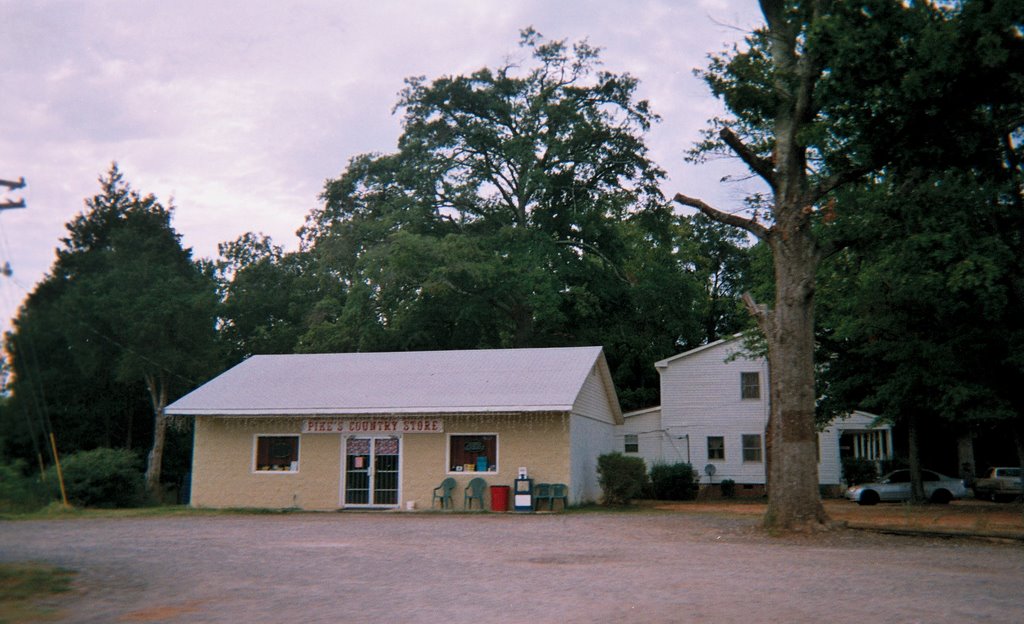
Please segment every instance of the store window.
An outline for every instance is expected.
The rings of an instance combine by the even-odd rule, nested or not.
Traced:
[[[760,463],[762,460],[762,455],[761,434],[745,434],[741,436],[743,462],[755,462]]]
[[[255,439],[255,471],[297,472],[299,457],[299,435],[257,435]]]
[[[624,453],[639,453],[638,435],[636,434],[625,434],[624,439]]]
[[[708,454],[708,460],[725,460],[724,437],[718,436],[710,436],[707,438]]]
[[[741,399],[760,399],[760,381],[758,372],[741,372]]]
[[[498,436],[494,434],[451,434],[449,438],[448,468],[450,472],[498,472]]]

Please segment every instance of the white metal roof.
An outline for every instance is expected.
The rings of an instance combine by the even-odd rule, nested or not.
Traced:
[[[626,419],[634,417],[646,415],[654,413],[660,412],[662,408],[659,404],[658,406],[637,410],[629,412],[623,413],[623,418]]]
[[[612,385],[601,347],[484,350],[278,355],[256,355],[244,361],[166,407],[167,415],[289,415],[535,412],[570,411],[589,373],[597,365],[606,388]],[[619,412],[614,388],[609,388],[609,398]]]
[[[723,338],[676,355],[658,361],[654,364],[656,368],[666,368],[668,364],[676,360],[688,357],[696,354],[719,346],[726,343],[730,343],[739,340],[742,336],[741,332],[729,337]]]

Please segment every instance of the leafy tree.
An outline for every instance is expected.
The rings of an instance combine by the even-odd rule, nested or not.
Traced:
[[[984,421],[1011,421],[1016,415],[1011,394],[999,383],[1009,375],[1023,381],[1019,367],[1014,376],[1006,338],[1014,332],[1004,323],[1012,317],[1012,286],[1020,261],[992,227],[992,215],[999,210],[998,199],[983,185],[948,173],[917,188],[887,183],[844,196],[842,205],[856,210],[855,223],[838,227],[852,236],[857,230],[867,237],[823,265],[822,283],[828,298],[822,307],[823,326],[818,338],[831,357],[822,369],[823,409],[832,415],[861,405],[906,426],[910,434],[909,459],[912,471],[920,468],[918,433],[924,425],[968,432]],[[924,500],[923,484],[916,482],[917,499]]]
[[[748,245],[747,237],[735,229],[713,220],[701,213],[685,218],[690,231],[686,237],[688,244],[685,255],[692,259],[694,274],[703,282],[705,295],[701,300],[702,306],[700,313],[703,342],[710,342],[735,333],[747,327],[749,318],[741,303],[742,293],[751,291],[754,266],[751,249]]]
[[[1024,16],[1024,5],[1012,2],[969,2],[953,4],[935,23],[930,37],[920,39],[913,47],[932,60],[913,71],[909,83],[932,100],[924,119],[930,126],[919,130],[925,139],[913,141],[889,128],[889,137],[873,139],[881,145],[900,141],[883,174],[841,195],[834,228],[827,234],[846,249],[822,268],[829,295],[825,323],[819,337],[829,356],[824,367],[825,412],[833,412],[858,402],[875,408],[910,431],[910,465],[917,497],[923,498],[917,437],[921,425],[944,426],[960,433],[996,429],[1017,440],[1019,460],[1024,464],[1024,405],[1017,391],[1024,379],[1024,368],[1015,345],[1024,344],[1024,281],[1021,277],[1024,266],[1024,172],[1021,165],[1024,111],[1024,43],[1019,26]]]
[[[319,298],[319,284],[310,254],[303,252],[286,253],[268,237],[252,233],[246,233],[234,241],[219,245],[220,258],[214,268],[220,290],[221,302],[219,310],[221,339],[226,341],[232,360],[237,361],[254,354],[291,353],[295,351],[315,311]]]
[[[150,416],[147,429],[153,433],[145,477],[147,489],[154,494],[159,486],[167,425],[163,410],[173,393],[191,387],[217,365],[214,318],[216,300],[212,276],[201,271],[171,225],[172,209],[163,206],[152,195],[144,196],[132,190],[115,164],[101,181],[101,193],[86,201],[87,210],[71,221],[51,273],[30,295],[15,324],[15,332],[7,337],[16,379],[12,387],[15,399],[48,419],[65,445],[76,450],[121,443],[133,447],[141,398],[147,399]],[[126,428],[116,440],[110,435],[112,418],[120,413],[128,414]]]
[[[336,278],[327,314],[303,335],[299,348],[312,351],[540,346],[604,343],[616,368],[619,387],[637,389],[623,394],[627,406],[645,405],[656,398],[657,378],[649,363],[699,340],[698,312],[701,287],[694,262],[683,257],[692,246],[684,243],[689,231],[672,216],[656,185],[663,174],[648,158],[642,135],[657,119],[644,101],[635,101],[636,79],[598,70],[598,51],[587,43],[545,42],[535,31],[525,30],[521,42],[535,63],[525,69],[516,64],[433,80],[410,78],[399,102],[404,128],[395,154],[356,156],[341,177],[326,184],[323,207],[311,213],[301,233],[305,250],[313,254],[322,274]]]
[[[715,57],[702,75],[734,116],[716,120],[697,153],[729,149],[769,186],[770,195],[751,197],[747,216],[719,211],[697,198],[676,194],[676,201],[756,235],[773,252],[774,300],[772,307],[747,299],[748,306],[766,340],[772,374],[771,413],[766,434],[769,504],[765,522],[769,527],[790,528],[819,524],[827,520],[817,493],[814,415],[814,313],[816,273],[821,260],[832,252],[831,240],[820,234],[836,218],[835,190],[887,165],[921,162],[922,156],[953,153],[948,148],[978,136],[974,112],[987,103],[984,98],[1016,80],[1008,71],[1020,49],[1019,2],[905,3],[877,0],[853,4],[818,1],[761,0],[766,26],[748,37],[746,48]]]

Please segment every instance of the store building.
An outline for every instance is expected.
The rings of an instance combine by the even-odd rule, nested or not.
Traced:
[[[462,490],[472,477],[483,477],[489,485],[511,485],[523,466],[534,481],[567,484],[570,504],[600,499],[596,457],[615,449],[614,427],[622,424],[622,415],[608,366],[601,347],[252,356],[167,407],[168,416],[195,418],[191,505],[198,507],[292,508],[322,510],[345,508],[430,508],[434,489],[447,477],[456,479],[455,509],[462,507]]]

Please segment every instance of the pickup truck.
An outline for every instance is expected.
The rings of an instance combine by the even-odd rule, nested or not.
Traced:
[[[992,501],[1009,500],[1020,497],[1022,492],[1021,467],[993,467],[986,477],[978,479],[974,485],[975,497]]]

